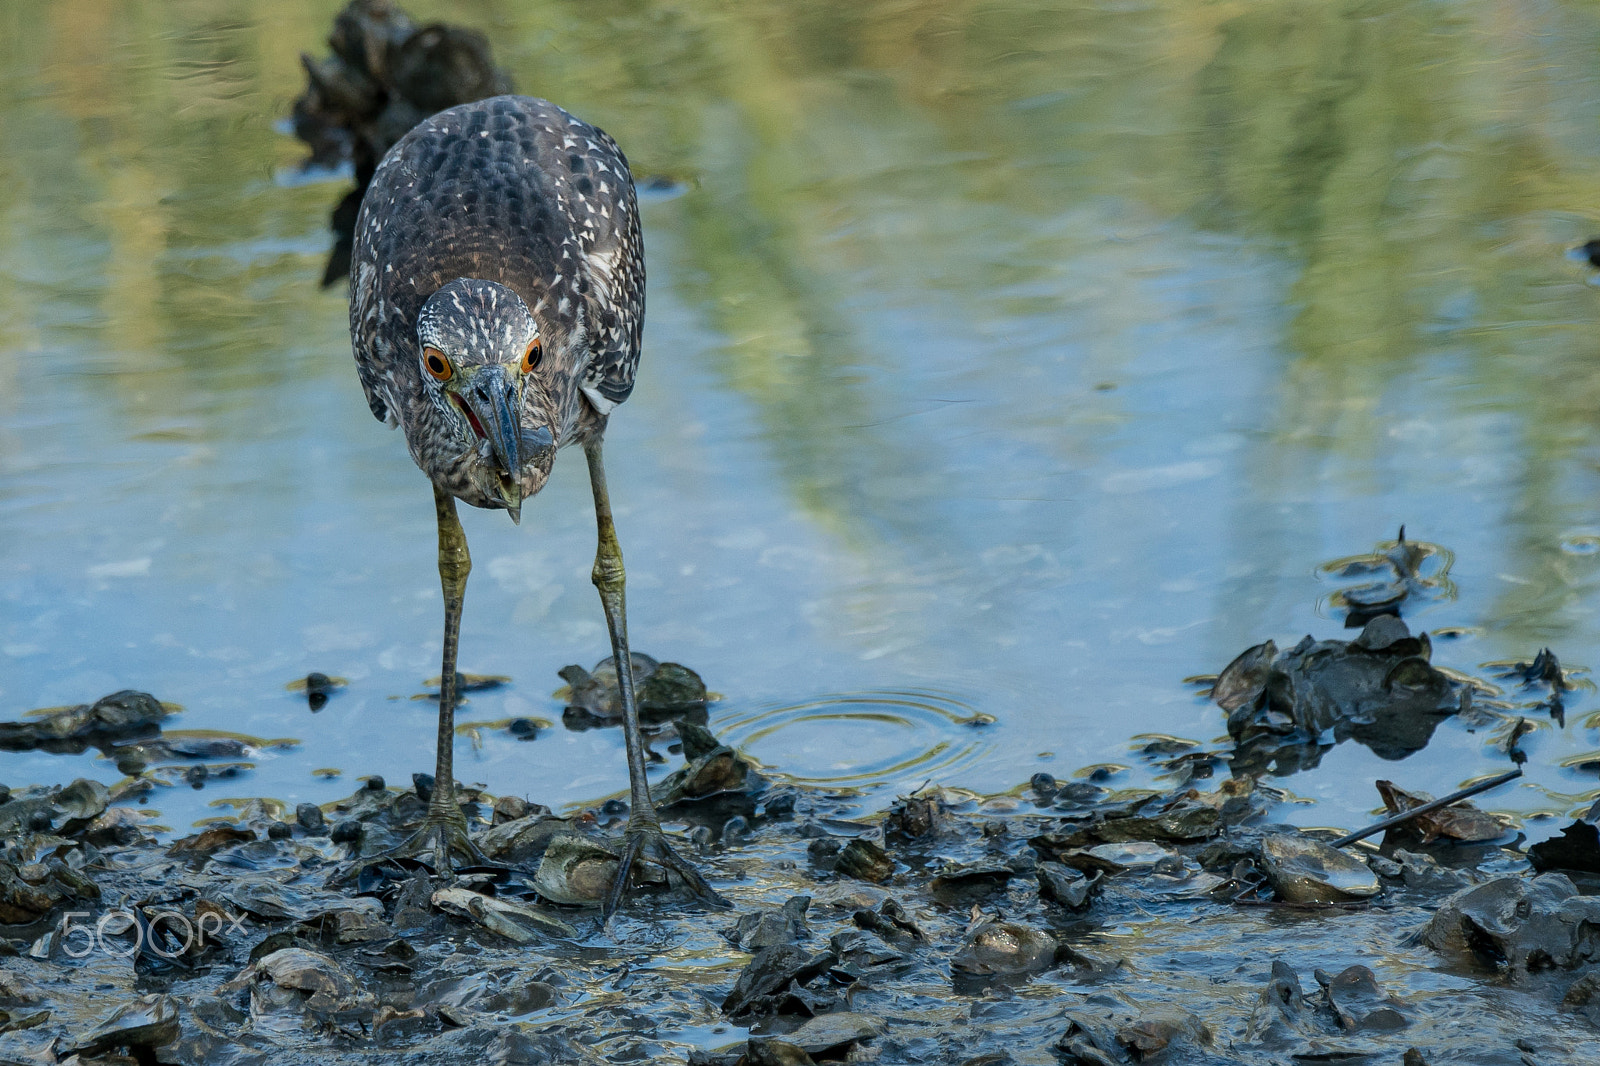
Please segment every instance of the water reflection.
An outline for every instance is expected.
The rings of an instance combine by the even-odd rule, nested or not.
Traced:
[[[1513,10],[1492,2],[996,3],[516,4],[487,0],[448,17],[483,24],[518,85],[558,100],[616,135],[639,171],[680,182],[681,195],[646,198],[651,315],[639,390],[610,430],[636,643],[699,670],[728,699],[711,710],[714,730],[779,707],[820,714],[808,693],[952,692],[999,724],[970,752],[954,743],[929,764],[953,784],[996,790],[1122,756],[1133,733],[1215,736],[1223,720],[1178,685],[1264,638],[1328,637],[1318,567],[1398,528],[1455,550],[1455,594],[1419,601],[1413,627],[1458,632],[1434,657],[1459,672],[1548,647],[1577,662],[1598,642],[1600,433],[1595,291],[1561,253],[1593,234],[1600,187],[1591,133],[1600,15],[1575,1]],[[327,28],[327,4],[119,6],[70,0],[39,12],[8,4],[0,53],[0,324],[0,526],[11,554],[0,572],[0,702],[6,716],[134,686],[186,705],[184,727],[303,737],[300,752],[258,764],[250,785],[291,803],[337,796],[315,765],[404,779],[427,764],[431,708],[398,700],[436,667],[438,611],[425,483],[366,412],[349,365],[343,300],[315,292],[331,185],[275,183],[300,150],[274,130]],[[467,667],[518,678],[463,711],[463,723],[554,718],[555,667],[604,655],[604,633],[587,575],[594,537],[581,472],[563,462],[520,531],[467,516],[478,565],[466,601]],[[531,744],[489,727],[460,775],[559,806],[617,790],[623,769],[616,731],[541,731]],[[767,733],[765,760],[781,764],[835,728],[864,730],[884,773],[948,740],[931,714],[916,727],[830,718]],[[1356,822],[1371,797],[1347,783],[1398,773],[1364,749],[1344,744],[1294,786],[1322,802],[1311,821]],[[1401,784],[1443,795],[1498,756],[1457,722],[1443,723]],[[1578,788],[1562,760],[1596,747],[1586,694],[1569,694],[1567,723],[1523,738],[1534,785]],[[0,779],[18,782],[110,773],[90,757],[0,756]],[[281,694],[282,680],[317,669],[350,681],[315,718]],[[173,825],[203,814],[187,789],[165,802]],[[1544,809],[1531,783],[1499,809]]]

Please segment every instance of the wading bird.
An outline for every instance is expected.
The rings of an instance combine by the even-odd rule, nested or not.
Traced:
[[[460,618],[471,558],[454,502],[506,510],[517,523],[523,502],[544,487],[559,448],[579,443],[586,455],[598,526],[598,548],[592,576],[602,603],[618,670],[632,802],[619,869],[604,907],[607,918],[619,903],[636,860],[643,856],[678,874],[698,896],[726,904],[666,842],[649,795],[626,632],[623,561],[612,518],[602,460],[601,440],[611,411],[631,394],[639,361],[645,290],[643,251],[634,186],[626,160],[612,138],[547,101],[500,95],[442,111],[413,128],[383,157],[363,198],[356,226],[351,273],[350,329],[359,376],[374,416],[403,429],[411,457],[432,482],[438,525],[438,560],[445,610],[435,785],[421,830],[390,854],[417,855],[432,844],[441,870],[453,852],[481,862],[455,797],[452,764]]]

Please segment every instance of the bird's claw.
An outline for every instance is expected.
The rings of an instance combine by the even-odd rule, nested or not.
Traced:
[[[614,879],[604,904],[601,919],[602,928],[608,924],[626,894],[635,863],[640,858],[646,859],[677,875],[697,898],[710,905],[723,909],[731,909],[733,905],[713,889],[695,867],[676,853],[667,841],[658,823],[630,820],[624,838],[624,845]]]
[[[468,861],[463,865],[482,866],[496,866],[471,839],[464,816],[457,809],[455,816],[430,810],[420,827],[403,842],[375,854],[356,858],[329,878],[328,887],[335,887],[353,882],[361,871],[389,860],[415,858],[432,853],[436,872],[448,876],[452,869],[452,856],[462,856]]]

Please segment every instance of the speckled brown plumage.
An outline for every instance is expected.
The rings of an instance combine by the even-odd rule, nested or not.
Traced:
[[[602,433],[609,411],[630,394],[639,358],[644,306],[644,263],[633,182],[624,156],[611,137],[548,102],[519,96],[499,96],[443,111],[415,127],[383,158],[363,199],[356,229],[350,311],[352,342],[362,384],[375,417],[403,427],[414,461],[440,488],[477,507],[502,506],[486,488],[492,473],[488,451],[430,382],[420,363],[419,314],[430,297],[456,279],[479,279],[494,285],[464,288],[442,313],[461,340],[480,333],[483,361],[516,359],[511,347],[518,309],[494,295],[504,285],[531,311],[545,353],[524,389],[521,416],[524,431],[547,427],[556,448]],[[522,456],[522,496],[536,493],[547,478],[555,449],[545,447]]]

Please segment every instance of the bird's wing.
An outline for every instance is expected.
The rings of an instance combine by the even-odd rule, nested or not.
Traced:
[[[595,353],[581,389],[603,416],[632,393],[645,320],[645,243],[638,227],[638,201],[634,194],[634,180],[621,149],[601,130],[594,130],[589,157],[591,195],[587,201],[587,226],[578,227],[590,280],[588,298],[590,350]],[[587,187],[580,180],[573,185],[581,192]]]
[[[642,241],[634,183],[627,160],[614,140],[606,133],[554,107],[566,124],[558,131],[561,141],[552,175],[573,227],[573,237],[588,284],[578,286],[583,298],[591,360],[581,381],[581,390],[602,416],[629,397],[640,357],[645,300],[645,272]]]
[[[392,427],[398,424],[398,411],[392,410],[384,383],[382,367],[388,353],[380,347],[381,316],[379,312],[382,305],[376,268],[371,256],[367,255],[353,261],[350,273],[350,326],[359,379],[374,417]]]

